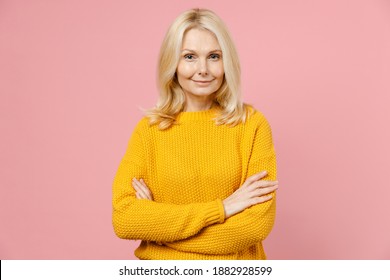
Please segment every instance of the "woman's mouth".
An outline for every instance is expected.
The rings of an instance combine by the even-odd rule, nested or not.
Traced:
[[[206,85],[210,84],[213,80],[191,80],[197,84],[202,85]]]

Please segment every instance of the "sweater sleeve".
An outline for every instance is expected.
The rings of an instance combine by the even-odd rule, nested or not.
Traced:
[[[187,238],[196,234],[203,228],[216,223],[220,223],[224,221],[224,211],[222,201],[219,199],[205,203],[197,203],[182,205],[154,202],[154,201],[137,199],[131,181],[134,177],[138,179],[143,178],[147,183],[147,172],[146,155],[140,131],[141,124],[138,124],[130,139],[125,155],[121,161],[113,183],[113,195],[112,202],[113,208],[112,215],[112,219],[114,230],[117,236],[123,239],[129,239],[162,242],[171,242]]]
[[[178,250],[192,252],[207,254],[228,254],[238,252],[265,239],[270,232],[274,224],[276,204],[275,198],[275,193],[273,193],[273,198],[266,202],[252,206],[244,211],[229,218],[223,223],[208,226],[196,235],[187,239],[171,243],[165,243],[165,245]],[[250,176],[263,170],[267,170],[268,174],[263,180],[276,180],[276,158],[272,138],[271,129],[266,119],[261,114],[262,120],[256,129],[256,133],[253,142],[251,153],[243,182]]]

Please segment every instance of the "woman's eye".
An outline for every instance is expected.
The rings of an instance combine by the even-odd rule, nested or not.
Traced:
[[[193,55],[189,54],[185,55],[184,58],[188,60],[191,60],[195,57]]]
[[[218,54],[211,54],[210,57],[212,60],[218,60],[220,57],[220,55]]]

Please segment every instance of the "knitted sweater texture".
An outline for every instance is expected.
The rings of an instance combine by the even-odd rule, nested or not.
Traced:
[[[118,237],[125,239],[143,240],[134,253],[139,259],[204,259],[266,259],[262,243],[273,227],[275,215],[275,192],[271,200],[251,207],[227,219],[225,217],[222,200],[228,197],[243,184],[248,177],[265,170],[269,173],[263,180],[276,180],[276,160],[270,127],[266,119],[260,112],[256,111],[242,124],[231,127],[224,125],[216,125],[213,119],[219,111],[215,107],[206,111],[190,112],[183,112],[178,115],[176,124],[166,130],[159,130],[157,126],[149,126],[146,116],[137,125],[129,141],[127,150],[121,162],[113,183],[113,226]],[[143,179],[153,194],[153,200],[137,199],[131,182],[132,178]]]

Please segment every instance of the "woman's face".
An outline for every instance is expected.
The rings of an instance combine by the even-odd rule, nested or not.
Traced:
[[[224,77],[224,71],[221,48],[214,34],[206,30],[194,28],[187,31],[184,36],[182,45],[181,54],[176,73],[177,75],[178,81],[184,92],[187,99],[208,100],[213,99],[212,94],[216,92],[222,85]]]

